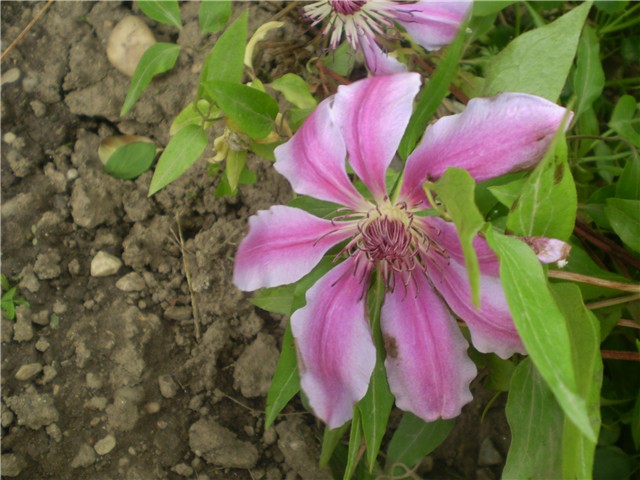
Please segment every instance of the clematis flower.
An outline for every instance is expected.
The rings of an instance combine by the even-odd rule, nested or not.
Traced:
[[[422,186],[425,179],[437,179],[449,167],[464,168],[478,181],[532,166],[541,159],[566,110],[537,96],[510,93],[470,101],[464,113],[440,119],[427,129],[421,143],[408,158],[397,198],[390,198],[384,178],[410,118],[414,98],[420,87],[419,74],[406,73],[370,78],[339,88],[336,95],[323,101],[290,140],[277,148],[275,168],[289,180],[295,192],[345,206],[331,221],[289,206],[275,206],[250,218],[248,235],[239,246],[235,262],[234,283],[245,292],[295,282],[310,272],[333,246],[345,244],[335,262],[346,256],[307,291],[306,305],[291,316],[291,324],[298,351],[301,385],[315,413],[333,429],[351,419],[353,406],[366,394],[376,357],[366,306],[366,291],[375,268],[387,284],[381,314],[381,327],[385,342],[387,378],[398,407],[427,420],[456,417],[471,398],[469,384],[478,372],[466,353],[468,346],[451,312],[465,321],[476,349],[482,352],[494,352],[503,358],[525,351],[512,320],[499,278],[498,259],[480,236],[473,240],[481,271],[481,309],[473,306],[460,242],[454,225],[437,217],[419,215],[428,205]],[[363,197],[348,178],[346,160],[371,193]]]
[[[353,51],[362,50],[367,68],[374,74],[389,74],[405,71],[406,67],[383,50],[376,37],[386,37],[388,31],[397,32],[396,24],[401,25],[415,41],[427,50],[436,50],[450,43],[456,35],[459,27],[465,18],[472,4],[472,0],[439,1],[429,0],[408,1],[404,0],[321,0],[303,7],[304,13],[315,25],[327,19],[323,34],[330,37],[329,47],[335,51],[344,35]]]

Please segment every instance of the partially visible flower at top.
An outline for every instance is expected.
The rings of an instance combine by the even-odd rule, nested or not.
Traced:
[[[398,407],[429,421],[457,416],[471,397],[469,385],[476,374],[475,364],[465,355],[468,345],[447,306],[466,322],[476,349],[506,358],[525,349],[513,323],[499,277],[499,261],[481,237],[473,239],[481,270],[481,309],[474,308],[459,239],[454,225],[437,217],[420,215],[429,205],[422,186],[426,179],[438,179],[448,167],[464,168],[478,181],[532,166],[542,158],[565,113],[565,109],[537,96],[512,93],[471,100],[463,113],[440,119],[426,129],[422,142],[407,159],[397,198],[389,198],[384,179],[412,113],[413,100],[419,89],[420,77],[415,72],[373,77],[338,88],[338,94],[323,101],[290,140],[277,148],[275,168],[290,181],[295,192],[346,206],[332,220],[322,219],[296,208],[277,205],[250,218],[248,235],[237,249],[233,283],[247,291],[293,283],[309,273],[333,246],[346,242],[336,259],[347,256],[306,292],[307,305],[292,314],[291,324],[298,351],[301,385],[315,413],[333,429],[351,419],[353,405],[365,396],[376,359],[366,306],[366,296],[372,272],[377,269],[386,286],[380,325],[385,342],[387,378]],[[346,159],[372,195],[365,198],[352,184],[346,172]]]
[[[407,70],[404,65],[384,51],[376,37],[386,37],[389,31],[397,33],[396,23],[402,26],[415,41],[427,50],[436,50],[450,43],[456,35],[459,27],[465,18],[473,0],[438,1],[430,0],[407,1],[403,0],[320,0],[303,7],[304,14],[315,24],[327,20],[323,34],[330,37],[329,46],[333,51],[337,48],[344,34],[353,51],[362,50],[368,70],[375,74],[388,74],[401,72]]]

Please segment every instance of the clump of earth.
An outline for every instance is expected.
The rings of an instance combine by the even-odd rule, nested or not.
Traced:
[[[235,197],[215,198],[216,179],[208,176],[204,157],[182,177],[151,198],[146,197],[152,174],[148,172],[135,180],[118,180],[105,173],[97,152],[101,139],[114,134],[144,135],[165,146],[172,118],[192,99],[203,58],[215,42],[216,35],[199,35],[197,2],[180,3],[184,25],[180,32],[144,17],[133,2],[55,2],[6,57],[2,66],[2,273],[12,280],[29,305],[18,306],[15,320],[2,319],[2,478],[35,479],[246,479],[259,480],[331,478],[329,470],[317,468],[323,427],[295,399],[269,429],[264,428],[265,397],[277,362],[285,319],[255,308],[231,282],[234,254],[251,214],[291,198],[290,188],[265,159],[249,157],[249,166],[257,172],[258,184],[241,187]],[[426,478],[458,477],[492,479],[498,476],[509,441],[500,398],[480,421],[491,395],[477,381],[475,402],[466,407],[447,442],[423,461],[418,473]],[[131,80],[111,65],[105,52],[108,38],[115,25],[128,15],[140,16],[159,41],[175,42],[184,47],[174,70],[155,79],[128,116],[118,117]],[[290,12],[274,43],[299,46],[294,55],[264,49],[254,64],[266,81],[290,71],[301,72],[312,53],[305,47],[317,34],[297,19],[296,9]],[[1,2],[3,52],[45,3]],[[235,16],[248,7],[251,29],[255,29],[284,7],[281,2],[234,3]]]

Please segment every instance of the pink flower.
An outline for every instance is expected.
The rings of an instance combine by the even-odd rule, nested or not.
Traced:
[[[322,0],[303,6],[304,13],[315,25],[327,19],[323,34],[330,37],[329,47],[335,51],[344,34],[353,51],[362,49],[367,67],[374,74],[383,74],[398,73],[407,69],[404,65],[385,53],[376,37],[385,37],[388,31],[397,33],[396,23],[402,26],[415,41],[427,50],[436,50],[452,42],[471,5],[473,0],[438,1],[430,0],[407,1],[403,0]]]
[[[338,89],[338,93],[322,102],[290,141],[276,149],[276,169],[288,179],[297,193],[344,205],[341,215],[329,221],[295,208],[279,205],[258,213],[249,220],[249,233],[238,248],[233,281],[240,289],[248,291],[295,282],[310,272],[333,246],[346,241],[341,253],[347,257],[321,278],[306,294],[307,304],[292,315],[291,323],[298,350],[302,386],[316,414],[334,429],[351,418],[353,405],[365,395],[376,358],[366,307],[366,293],[373,269],[379,269],[387,285],[380,326],[385,340],[387,377],[398,407],[429,421],[457,416],[471,397],[469,385],[476,374],[475,364],[465,355],[468,345],[448,308],[467,323],[475,347],[482,352],[494,352],[504,358],[525,350],[513,324],[499,278],[498,259],[480,236],[474,240],[481,268],[481,309],[472,306],[463,255],[454,225],[436,217],[419,215],[427,204],[422,185],[427,178],[436,179],[449,167],[465,168],[478,181],[532,166],[541,159],[566,110],[538,96],[509,93],[470,101],[464,113],[440,119],[428,128],[421,143],[408,158],[397,198],[389,198],[384,179],[411,115],[413,100],[421,85],[418,73],[404,73],[369,78]],[[372,195],[362,196],[348,179],[345,158]]]

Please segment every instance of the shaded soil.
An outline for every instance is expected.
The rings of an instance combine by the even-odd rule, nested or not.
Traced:
[[[129,2],[55,2],[2,63],[2,273],[11,279],[30,306],[19,307],[15,322],[2,318],[2,477],[26,479],[260,479],[329,478],[316,467],[322,428],[296,399],[269,430],[264,430],[265,397],[277,358],[285,319],[255,309],[231,283],[234,252],[251,214],[290,199],[290,187],[262,158],[248,158],[259,179],[257,185],[241,187],[237,197],[220,199],[213,194],[218,179],[207,176],[205,159],[151,199],[146,196],[151,172],[133,181],[116,180],[105,173],[96,154],[101,138],[118,133],[146,135],[165,146],[171,120],[193,97],[202,59],[216,38],[199,36],[197,3],[181,4],[184,28],[179,32],[146,19],[159,41],[174,41],[184,47],[175,70],[156,79],[125,119],[118,117],[130,80],[110,66],[105,53],[106,36],[120,19],[139,10]],[[466,408],[449,439],[419,467],[419,475],[429,478],[496,478],[509,441],[500,400],[479,420],[492,395],[477,382],[475,402]],[[1,2],[3,51],[45,3]],[[264,81],[303,67],[310,54],[301,47],[293,53],[262,52],[255,63]],[[294,20],[295,10],[275,43],[304,45],[316,34]],[[235,13],[248,6],[252,30],[269,19],[282,5],[267,2],[235,4]],[[100,251],[110,255],[122,264],[107,276],[92,276],[91,266]]]

